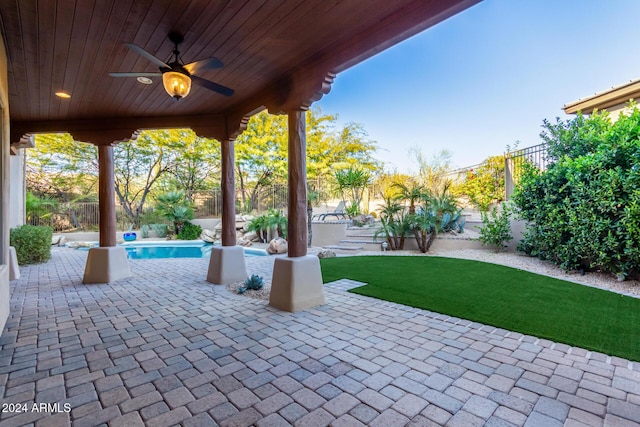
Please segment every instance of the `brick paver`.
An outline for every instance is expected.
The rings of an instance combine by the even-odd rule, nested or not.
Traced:
[[[640,363],[630,361],[438,314],[348,293],[348,289],[361,284],[344,279],[326,286],[327,304],[295,314],[274,310],[264,301],[237,295],[206,282],[207,259],[130,260],[133,277],[108,285],[81,285],[87,252],[54,247],[50,263],[21,267],[21,279],[11,283],[11,314],[0,340],[0,392],[5,410],[0,415],[0,427],[26,425],[166,425],[351,426],[438,425],[465,426],[640,425]],[[270,279],[274,257],[247,258],[249,272]]]

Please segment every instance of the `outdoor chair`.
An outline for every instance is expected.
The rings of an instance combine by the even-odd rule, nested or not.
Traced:
[[[347,219],[347,214],[345,209],[345,205],[344,201],[341,201],[337,206],[333,212],[328,212],[320,214],[317,214],[312,217],[313,220],[318,220],[325,221],[327,216],[335,216],[336,218],[343,219]]]

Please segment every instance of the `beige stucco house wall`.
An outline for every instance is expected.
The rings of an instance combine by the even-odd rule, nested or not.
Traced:
[[[9,160],[9,182],[11,182],[9,200],[9,227],[13,228],[24,224],[26,219],[25,204],[26,191],[24,170],[26,158],[26,149],[23,148],[19,149],[11,148],[11,153]]]
[[[584,114],[590,114],[595,110],[607,110],[612,121],[616,121],[621,114],[629,112],[629,101],[633,100],[637,101],[640,100],[640,79],[636,79],[624,84],[596,94],[592,96],[568,103],[563,108],[566,114],[574,114],[581,112]]]
[[[9,315],[9,302],[10,298],[9,285],[9,217],[10,181],[9,160],[10,154],[9,119],[8,90],[7,67],[7,59],[4,42],[0,37],[0,331],[3,329]]]

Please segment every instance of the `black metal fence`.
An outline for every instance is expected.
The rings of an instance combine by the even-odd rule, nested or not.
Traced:
[[[518,182],[519,182],[522,175],[525,164],[529,164],[542,171],[546,170],[551,160],[548,153],[546,144],[541,144],[510,152],[505,154],[505,182],[506,198],[508,200]]]

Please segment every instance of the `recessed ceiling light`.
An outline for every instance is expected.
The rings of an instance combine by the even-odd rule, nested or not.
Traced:
[[[67,99],[71,97],[71,94],[67,93],[68,92],[59,91],[54,94],[60,98]]]
[[[138,78],[137,76],[137,81],[140,83],[144,84],[149,85],[153,83],[152,79],[143,76],[139,76]]]

